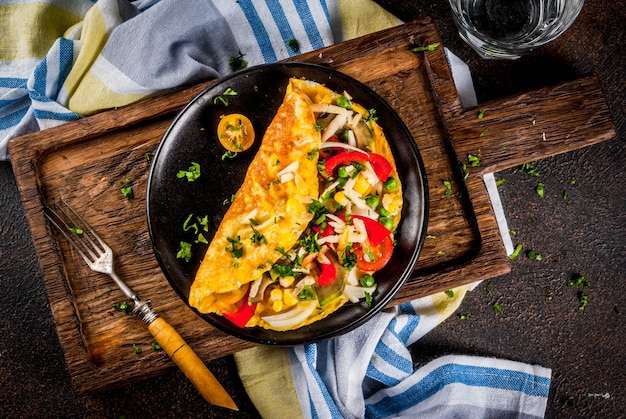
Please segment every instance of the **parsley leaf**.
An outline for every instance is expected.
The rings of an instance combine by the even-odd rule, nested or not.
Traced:
[[[542,256],[534,251],[535,250],[532,250],[528,251],[527,255],[530,260],[536,260],[540,261],[542,260]]]
[[[523,247],[524,246],[520,243],[518,244],[517,244],[513,252],[509,257],[512,260],[516,259],[521,251]]]
[[[199,164],[195,162],[191,162],[189,168],[186,170],[179,170],[177,174],[177,178],[186,178],[188,182],[192,182],[196,180],[200,177],[201,173],[200,166]]]
[[[441,43],[434,43],[424,46],[419,46],[411,48],[411,51],[414,52],[418,52],[435,51],[440,44]]]
[[[494,303],[492,306],[492,307],[497,313],[502,314],[503,314],[503,310],[500,304],[498,303]]]
[[[186,241],[181,241],[179,245],[179,249],[176,256],[178,258],[184,259],[188,263],[192,256],[191,246],[192,247],[191,243],[185,242]]]
[[[544,198],[544,186],[542,182],[538,183],[535,189],[535,190],[539,196],[539,197]]]
[[[530,163],[525,163],[520,167],[520,171],[534,177],[536,177],[540,176],[539,172],[537,172],[533,165]]]
[[[237,71],[246,68],[248,64],[246,60],[242,58],[246,55],[239,51],[238,56],[234,57],[230,57],[229,62],[230,67],[232,71]]]

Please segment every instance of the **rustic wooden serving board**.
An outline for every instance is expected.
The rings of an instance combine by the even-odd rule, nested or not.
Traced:
[[[149,165],[144,156],[154,151],[176,112],[211,82],[85,118],[62,126],[14,139],[10,144],[12,163],[39,259],[52,313],[76,393],[80,394],[108,388],[156,374],[173,365],[166,355],[149,349],[153,339],[139,319],[112,310],[111,305],[124,299],[107,276],[91,272],[74,252],[52,232],[43,215],[43,206],[63,197],[96,228],[117,254],[117,272],[144,298],[149,298],[158,312],[172,324],[205,361],[228,354],[253,345],[217,331],[187,308],[169,285],[153,256],[145,218],[145,198]],[[462,109],[442,46],[429,53],[412,53],[409,48],[442,42],[430,20],[421,20],[300,56],[296,59],[326,65],[359,79],[381,95],[401,116],[412,133],[424,160],[429,184],[430,210],[427,233],[435,237],[427,239],[413,276],[400,291],[393,305],[470,282],[499,276],[511,270],[481,175],[610,139],[616,134],[596,78],[592,77],[480,105],[485,110],[484,119],[477,119],[478,109]],[[459,166],[480,149],[480,167],[472,167],[466,180]],[[125,199],[120,192],[122,179],[132,179],[135,199]],[[443,180],[454,180],[454,194],[445,197]],[[144,348],[140,356],[132,352],[133,343]]]

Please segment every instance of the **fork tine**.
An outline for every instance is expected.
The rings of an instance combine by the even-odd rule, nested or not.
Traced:
[[[89,264],[94,263],[102,253],[106,252],[106,245],[84,219],[78,215],[68,203],[61,199],[64,206],[57,206],[58,212],[49,207],[45,215],[59,231],[79,253],[84,260]],[[83,234],[68,234],[73,229],[78,229],[82,230]],[[96,239],[101,247],[99,249],[97,245],[88,233]],[[92,247],[87,246],[87,241]]]

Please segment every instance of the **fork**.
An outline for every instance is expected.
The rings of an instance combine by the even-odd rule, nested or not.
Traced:
[[[115,272],[113,251],[96,233],[86,221],[65,201],[61,200],[61,204],[56,205],[57,209],[47,207],[44,213],[50,222],[79,254],[89,267],[93,271],[109,275],[124,294],[133,304],[133,313],[137,314],[147,325],[149,330],[157,342],[199,391],[206,401],[214,405],[239,410],[230,396],[198,356],[171,325],[157,314],[151,307],[149,301],[142,301],[138,296]]]

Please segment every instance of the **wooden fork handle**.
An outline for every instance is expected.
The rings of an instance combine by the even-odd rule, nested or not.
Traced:
[[[238,410],[238,408],[233,400],[223,387],[198,356],[167,321],[159,317],[149,324],[148,328],[157,342],[170,357],[185,375],[194,385],[206,401],[214,405],[228,408],[234,410]]]

